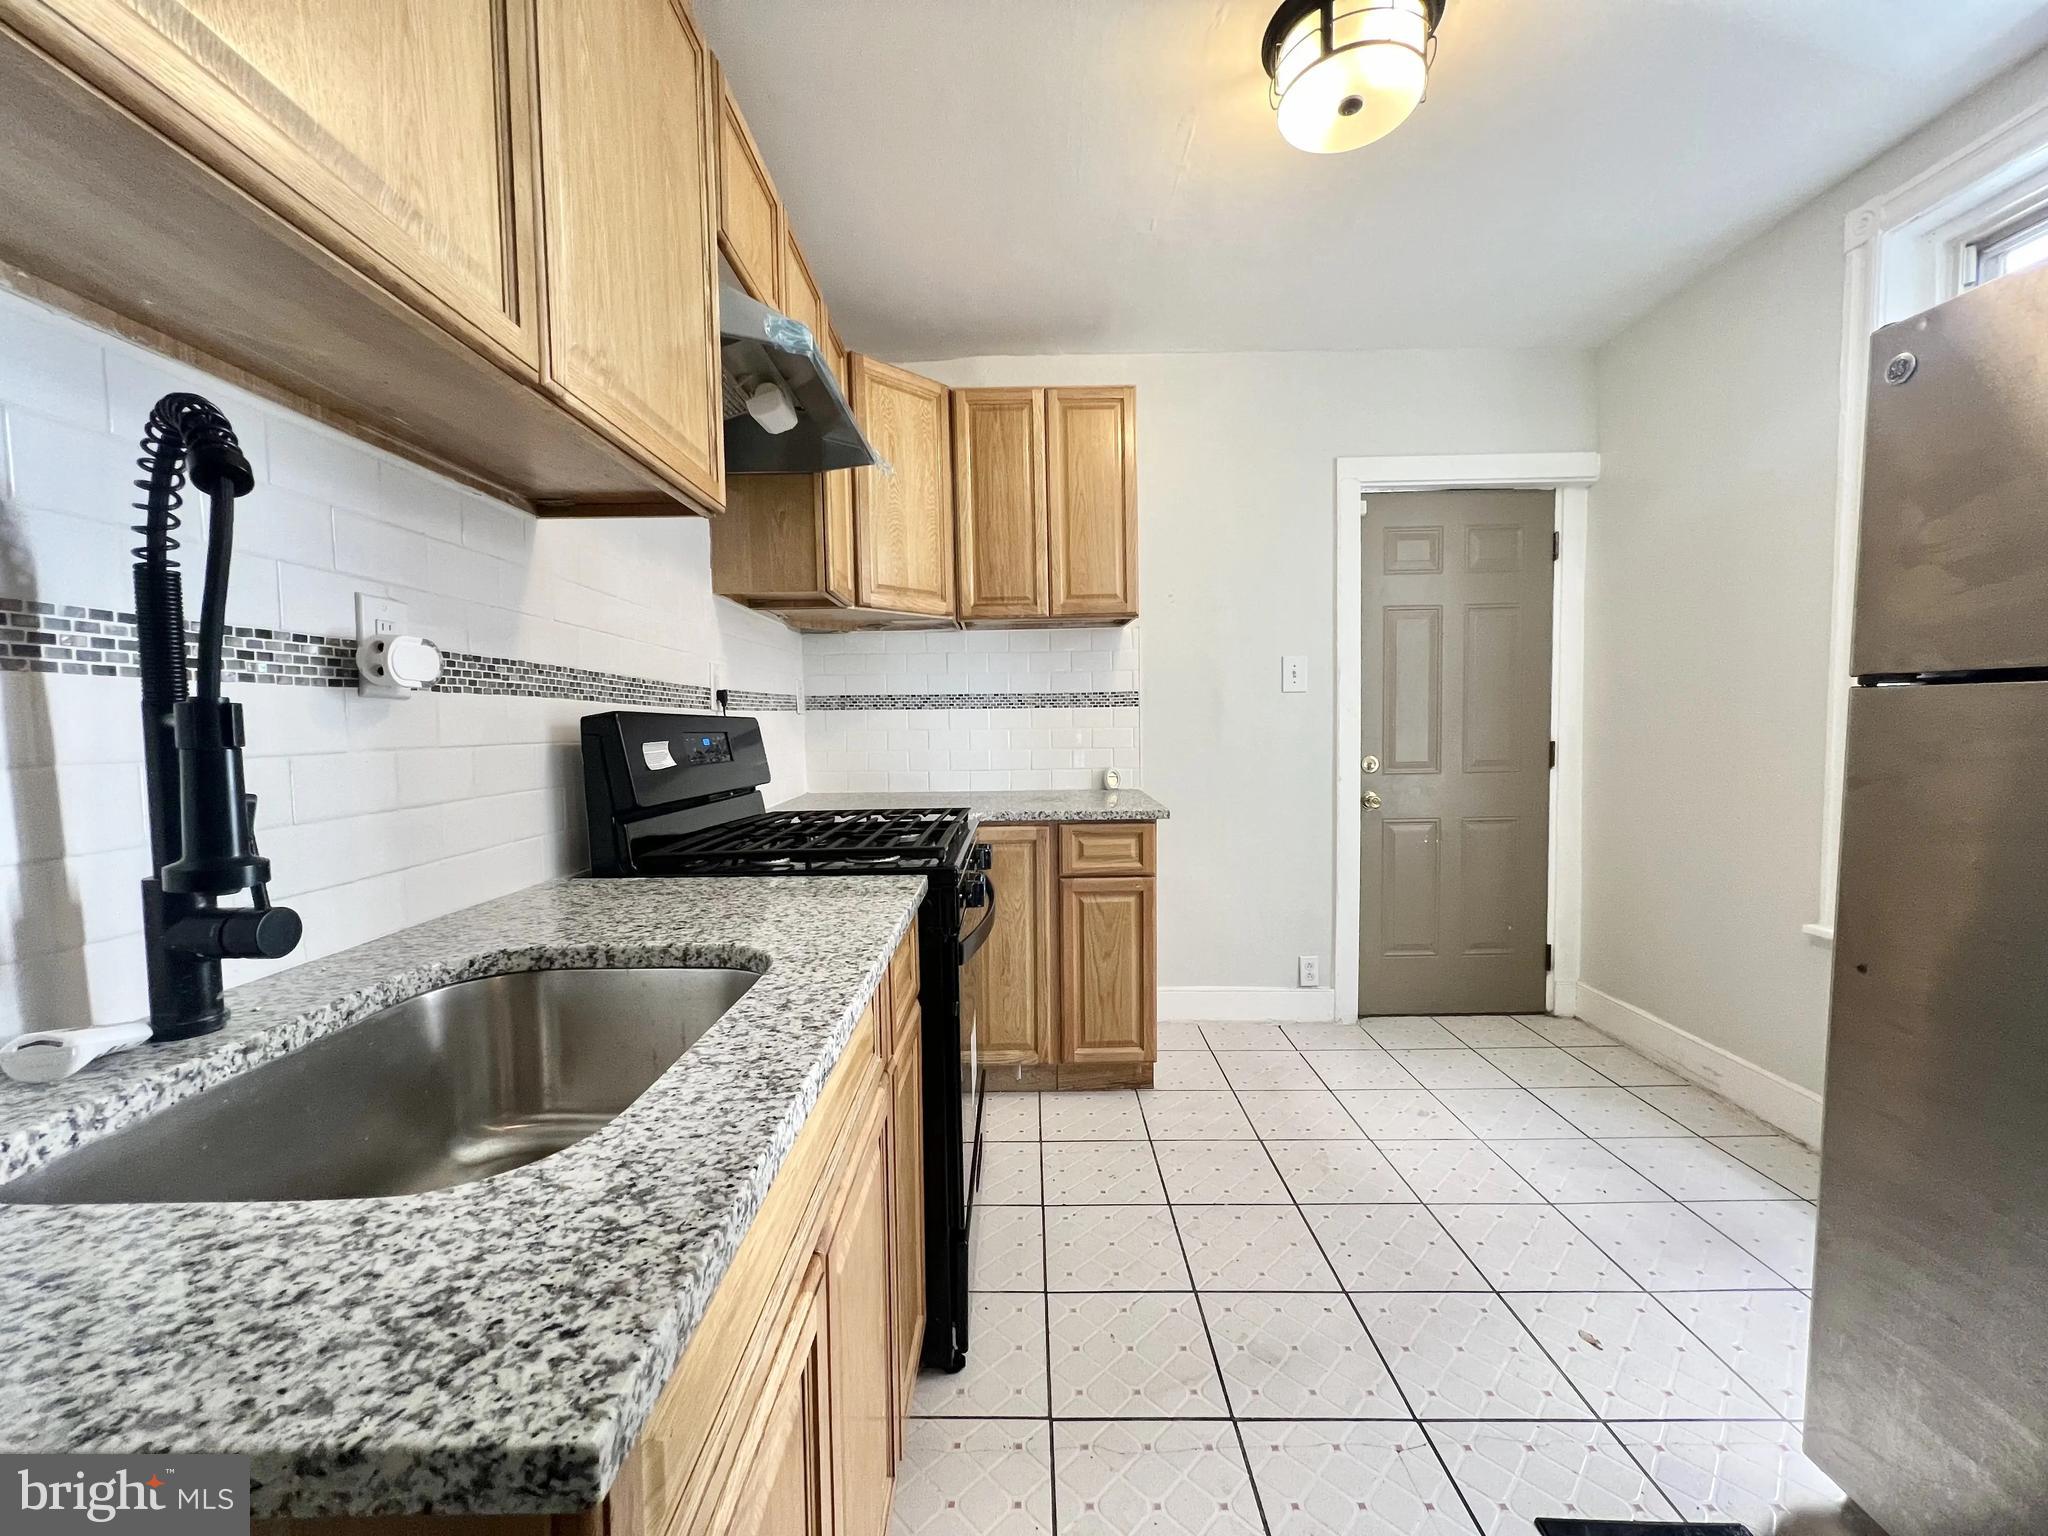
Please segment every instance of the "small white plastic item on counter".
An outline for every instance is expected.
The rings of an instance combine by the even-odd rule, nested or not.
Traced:
[[[103,1055],[147,1042],[152,1036],[148,1022],[139,1022],[27,1033],[0,1044],[0,1072],[19,1082],[40,1084],[64,1080]]]

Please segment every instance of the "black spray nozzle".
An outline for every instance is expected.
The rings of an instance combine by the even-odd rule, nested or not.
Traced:
[[[162,886],[168,892],[218,896],[262,886],[269,880],[268,860],[252,851],[241,752],[243,736],[240,706],[220,699],[194,698],[179,701],[172,710],[177,764],[181,856],[161,871]]]

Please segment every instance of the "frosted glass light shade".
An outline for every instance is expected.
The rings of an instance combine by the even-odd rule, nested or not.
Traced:
[[[1289,31],[1272,66],[1280,131],[1290,144],[1311,153],[1335,153],[1357,148],[1379,139],[1405,121],[1423,97],[1427,79],[1426,47],[1431,30],[1426,0],[1334,0],[1329,50],[1325,51],[1320,7],[1301,16]]]

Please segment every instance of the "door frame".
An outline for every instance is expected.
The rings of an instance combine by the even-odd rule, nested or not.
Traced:
[[[1526,489],[1552,492],[1560,553],[1554,567],[1551,732],[1558,760],[1550,779],[1548,939],[1553,951],[1546,993],[1551,1012],[1569,1016],[1576,1008],[1580,960],[1582,889],[1582,823],[1587,489],[1600,475],[1600,455],[1592,451],[1497,454],[1343,457],[1336,462],[1335,538],[1335,860],[1333,974],[1337,1019],[1358,1017],[1361,884],[1359,860],[1364,722],[1361,697],[1363,529],[1374,499],[1407,492],[1476,489]]]

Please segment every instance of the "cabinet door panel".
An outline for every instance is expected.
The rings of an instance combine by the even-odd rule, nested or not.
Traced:
[[[829,347],[824,300],[792,231],[786,230],[782,246],[782,306],[786,314],[807,326],[816,338],[820,353],[829,355]]]
[[[822,474],[825,519],[826,593],[844,604],[854,603],[856,593],[856,528],[854,510],[853,470],[840,470]]]
[[[732,267],[752,296],[771,307],[781,304],[780,275],[785,216],[775,188],[721,69],[718,73],[718,201],[720,245]]]
[[[854,471],[855,550],[859,606],[938,616],[953,615],[953,522],[947,390],[932,381],[856,353],[849,359],[854,413],[884,463]]]
[[[539,40],[543,186],[549,281],[548,376],[560,397],[716,509],[723,504],[722,414],[716,320],[710,55],[675,0],[540,0]]]
[[[892,1309],[895,1368],[897,1445],[900,1455],[902,1422],[914,1390],[926,1318],[924,1160],[921,1013],[915,1008],[899,1027],[899,1044],[892,1076],[893,1104],[890,1129],[892,1232]]]
[[[1048,613],[1044,391],[1032,389],[957,390],[952,398],[960,614],[962,618],[1042,617]]]
[[[1098,878],[1062,880],[1061,934],[1063,1062],[1138,1062],[1152,1060],[1156,1051],[1155,880]]]
[[[722,1516],[712,1523],[719,1536],[827,1536],[831,1530],[832,1502],[825,1282],[825,1261],[819,1257],[797,1291],[755,1422],[749,1425],[740,1451],[744,1459],[729,1478]]]
[[[1128,388],[1057,388],[1047,391],[1047,494],[1051,614],[1070,617],[1134,617],[1137,612],[1137,520],[1135,450],[1135,390]]]
[[[393,291],[536,370],[540,354],[533,210],[531,0],[51,0],[51,7],[135,72],[113,83],[118,94],[226,174]]]
[[[893,1484],[896,1435],[895,1357],[891,1307],[890,1203],[887,1101],[878,1094],[858,1147],[846,1194],[827,1242],[831,1414],[836,1536],[885,1536]]]
[[[984,826],[979,835],[991,848],[993,863],[988,875],[997,892],[997,926],[962,976],[962,1003],[980,1023],[983,1061],[991,1066],[1042,1063],[1056,1059],[1053,1024],[1055,925],[1052,827]]]
[[[1064,878],[1080,875],[1148,875],[1156,873],[1156,824],[1149,822],[1096,823],[1070,823],[1060,826],[1060,873]]]

